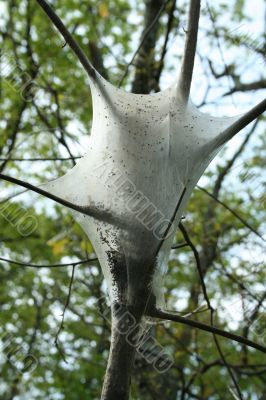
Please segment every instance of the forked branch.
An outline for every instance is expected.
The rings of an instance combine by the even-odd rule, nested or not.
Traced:
[[[180,74],[178,86],[178,91],[181,95],[181,97],[185,104],[188,102],[190,91],[193,73],[196,52],[197,42],[199,23],[200,14],[200,10],[201,0],[190,0],[189,19],[186,39],[184,53],[182,61]]]
[[[67,43],[76,55],[81,63],[88,74],[90,78],[95,79],[96,75],[95,74],[95,70],[83,51],[71,34],[62,21],[45,0],[36,0],[42,8],[54,25],[62,35]]]

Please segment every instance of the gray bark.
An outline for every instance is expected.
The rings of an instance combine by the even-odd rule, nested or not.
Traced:
[[[130,378],[140,332],[140,327],[141,313],[136,311],[128,306],[122,306],[117,303],[112,306],[112,328],[110,354],[109,355],[108,364],[105,376],[101,400],[128,400],[130,393]]]

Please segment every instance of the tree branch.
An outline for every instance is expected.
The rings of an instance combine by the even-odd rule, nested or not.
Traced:
[[[219,135],[214,141],[215,148],[217,148],[223,145],[232,138],[244,128],[257,118],[266,111],[266,97],[265,99],[261,101],[261,102],[244,114],[236,121]]]
[[[108,213],[91,206],[79,206],[52,194],[31,184],[25,182],[21,180],[5,175],[0,173],[0,179],[23,187],[48,198],[56,202],[73,210],[97,219],[101,220],[105,219],[107,220],[113,217]]]
[[[207,304],[208,308],[210,312],[210,318],[211,328],[214,324],[213,318],[214,312],[215,311],[212,306],[208,295],[203,272],[202,270],[200,257],[196,247],[191,240],[187,231],[184,225],[180,221],[179,227],[184,237],[184,238],[191,248],[193,252],[196,262],[198,272],[205,300]],[[243,400],[243,395],[242,397],[241,391],[232,370],[228,364],[224,355],[221,347],[217,338],[213,332],[213,336],[216,347],[225,367],[226,367],[231,378],[233,382],[237,392],[240,399]]]
[[[214,200],[221,205],[226,209],[233,215],[246,227],[252,232],[265,242],[266,241],[260,233],[258,232],[247,222],[235,211],[230,207],[220,200],[214,195],[204,188],[198,185],[196,185],[197,188],[206,194]]]
[[[187,244],[188,244],[192,251],[194,255],[199,276],[205,300],[209,309],[209,310],[213,310],[207,293],[207,289],[204,280],[204,276],[202,270],[200,258],[198,251],[196,247],[193,243],[184,225],[180,221],[179,225],[179,229],[180,229]]]
[[[158,255],[160,250],[163,245],[164,241],[166,238],[174,222],[175,218],[177,214],[181,204],[186,192],[187,188],[185,186],[182,193],[180,197],[178,200],[178,202],[174,212],[168,225],[167,229],[166,229],[164,234],[159,243],[155,253],[156,257]]]
[[[62,21],[53,10],[48,3],[44,0],[36,0],[47,15],[54,25],[62,35],[67,43],[76,55],[79,60],[83,66],[87,73],[90,78],[95,79],[96,75],[95,73],[96,71],[90,62],[81,48],[75,40]]]
[[[46,161],[70,161],[73,159],[79,159],[82,157],[80,156],[75,156],[73,157],[68,157],[62,158],[64,157],[55,158],[57,157],[51,158],[53,157],[49,158],[0,158],[0,161],[15,162],[27,162]]]
[[[248,83],[243,83],[239,82],[232,88],[227,92],[223,94],[223,97],[230,95],[237,92],[244,92],[257,90],[266,89],[266,79],[263,79]]]
[[[214,14],[211,9],[207,0],[206,1],[207,11],[208,11],[213,27],[214,35],[216,39],[217,43],[217,47],[220,53],[220,56],[222,61],[224,65],[224,73],[219,77],[224,76],[226,76],[228,81],[228,85],[231,90],[231,80],[235,81],[234,67],[231,65],[227,65],[223,52],[222,46],[220,40],[219,30],[216,26],[216,19]],[[211,63],[209,63],[212,71],[213,74],[214,72]],[[232,98],[232,102],[234,105],[234,100],[232,95],[231,97]]]
[[[221,359],[231,378],[236,390],[239,400],[244,400],[242,395],[241,390],[239,386],[236,378],[232,368],[228,363],[223,352],[220,344],[215,334],[213,334],[214,341],[219,354]],[[214,320],[213,318],[214,310],[211,310],[211,325],[213,328],[214,324]],[[231,391],[231,388],[228,389]]]
[[[173,245],[171,248],[173,250],[174,249],[178,249],[183,248],[189,246],[189,244],[185,242],[182,243]]]
[[[180,316],[170,312],[157,309],[150,309],[145,313],[151,317],[176,322],[200,329],[204,331],[212,333],[232,340],[236,342],[241,343],[245,345],[260,351],[266,354],[266,347],[243,337],[223,330],[214,326],[212,326],[193,320]]]
[[[61,332],[64,328],[65,315],[69,304],[70,302],[71,295],[74,281],[75,274],[75,270],[76,266],[74,264],[72,267],[72,272],[70,281],[69,285],[68,294],[65,302],[63,311],[62,315],[62,319],[59,327],[54,341],[55,345],[59,352],[62,357],[66,363],[68,363],[65,356],[64,352],[59,342],[59,336]]]
[[[181,68],[178,86],[178,90],[181,94],[182,99],[186,105],[187,104],[190,92],[194,66],[195,58],[197,43],[198,31],[200,14],[200,10],[201,0],[190,0],[189,19],[184,53]]]
[[[11,264],[24,267],[34,268],[38,269],[39,268],[56,268],[74,266],[86,264],[89,262],[96,261],[98,261],[98,258],[94,258],[90,259],[82,260],[76,262],[61,264],[40,264],[40,265],[22,262],[15,261],[8,259],[0,257],[0,261]]]

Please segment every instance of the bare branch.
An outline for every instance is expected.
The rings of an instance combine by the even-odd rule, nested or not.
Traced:
[[[239,400],[244,400],[239,386],[234,373],[231,366],[228,363],[223,352],[220,344],[218,339],[214,333],[213,336],[216,347],[221,359],[229,374],[235,387],[236,391],[238,395]],[[214,324],[214,310],[212,310],[210,311],[211,315],[211,325],[213,328]]]
[[[207,304],[209,310],[213,311],[207,292],[207,289],[205,283],[201,265],[200,257],[196,247],[193,243],[184,225],[180,222],[179,227],[183,235],[186,242],[190,247],[194,255],[199,276],[205,300]]]
[[[261,102],[244,114],[236,121],[219,135],[218,138],[215,139],[214,143],[216,148],[217,148],[223,145],[232,138],[244,128],[257,118],[266,111],[266,97],[265,99],[261,101]]]
[[[89,262],[98,261],[98,258],[94,258],[90,259],[82,260],[76,262],[61,264],[40,264],[40,265],[23,262],[14,261],[12,260],[0,257],[0,261],[11,264],[19,266],[39,269],[40,268],[56,268],[74,266],[86,264]]]
[[[198,272],[205,300],[210,311],[210,321],[212,328],[214,324],[213,318],[214,312],[215,311],[212,306],[208,295],[206,285],[204,279],[204,275],[202,269],[200,257],[196,247],[191,240],[187,231],[184,225],[180,222],[179,227],[184,237],[184,238],[191,248],[193,252],[196,262]],[[237,392],[240,399],[243,400],[243,395],[242,397],[241,391],[232,370],[228,364],[224,355],[221,347],[217,338],[215,334],[213,334],[214,342],[225,367],[226,367],[231,378],[233,382]]]
[[[245,345],[260,351],[266,354],[266,347],[241,336],[228,332],[214,326],[212,326],[193,320],[183,317],[171,312],[155,309],[147,309],[147,315],[151,317],[166,320],[172,321],[187,325],[192,327],[197,328],[210,333],[215,334]]]
[[[66,42],[70,47],[76,55],[86,71],[90,78],[95,79],[96,75],[95,73],[96,71],[88,59],[83,51],[75,40],[62,21],[53,10],[48,3],[44,0],[36,0],[42,8],[52,22],[64,38]]]
[[[189,97],[192,79],[194,66],[197,43],[198,31],[200,14],[200,10],[201,0],[190,0],[189,19],[184,53],[181,68],[178,86],[178,91],[180,91],[182,99],[186,105]]]
[[[220,200],[214,195],[204,188],[198,185],[196,187],[200,190],[202,191],[214,200],[221,205],[226,209],[233,215],[245,226],[252,232],[260,238],[261,240],[266,241],[261,234],[257,231],[247,222],[235,211],[230,207]]]
[[[48,198],[56,202],[73,210],[100,220],[113,218],[107,212],[99,210],[95,207],[89,206],[79,206],[52,194],[40,188],[33,185],[12,177],[0,173],[0,179],[23,187]]]
[[[238,92],[245,92],[257,90],[266,89],[266,79],[263,79],[248,83],[237,82],[233,88],[232,88],[227,92],[223,94],[224,97],[232,94]]]
[[[46,161],[70,161],[73,159],[79,159],[82,157],[80,156],[76,156],[74,157],[64,157],[66,158],[61,157],[55,158],[57,157],[45,158],[0,158],[0,161],[15,162],[27,162]]]
[[[65,357],[65,355],[63,351],[59,342],[59,336],[61,332],[64,328],[65,314],[67,309],[70,302],[71,294],[74,281],[75,271],[76,266],[74,265],[73,264],[71,278],[70,280],[68,293],[64,307],[62,315],[62,319],[60,325],[56,334],[55,341],[54,340],[55,345],[65,362],[68,363]]]
[[[222,46],[220,40],[219,30],[216,26],[216,20],[207,0],[206,1],[206,5],[213,27],[214,35],[216,39],[217,43],[217,47],[220,53],[220,56],[222,61],[224,65],[224,72],[220,77],[222,76],[226,76],[228,81],[228,85],[230,89],[232,89],[231,80],[235,81],[234,76],[234,71],[232,71],[232,66],[227,65],[223,52]],[[212,71],[213,74],[215,72],[214,71],[211,63],[209,60],[210,67]],[[234,100],[232,95],[231,94],[232,102],[234,105]]]
[[[178,200],[178,202],[173,215],[163,236],[159,243],[159,244],[156,250],[155,255],[158,255],[159,252],[164,242],[164,241],[168,234],[174,222],[175,218],[177,214],[181,204],[186,192],[187,188],[185,186],[182,193],[180,197]]]
[[[185,242],[182,243],[173,245],[171,248],[173,250],[174,249],[178,249],[183,248],[189,246],[189,244]]]
[[[16,197],[21,195],[29,191],[27,190],[22,190],[22,191],[15,193],[12,194],[5,198],[1,199],[0,200],[0,205],[1,205],[15,198]]]

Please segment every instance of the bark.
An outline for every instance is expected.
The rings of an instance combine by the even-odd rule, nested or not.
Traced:
[[[140,327],[141,313],[134,310],[128,306],[122,306],[116,303],[112,308],[112,328],[110,354],[109,355],[108,364],[105,376],[101,400],[128,400],[130,393],[130,379],[140,332]]]

